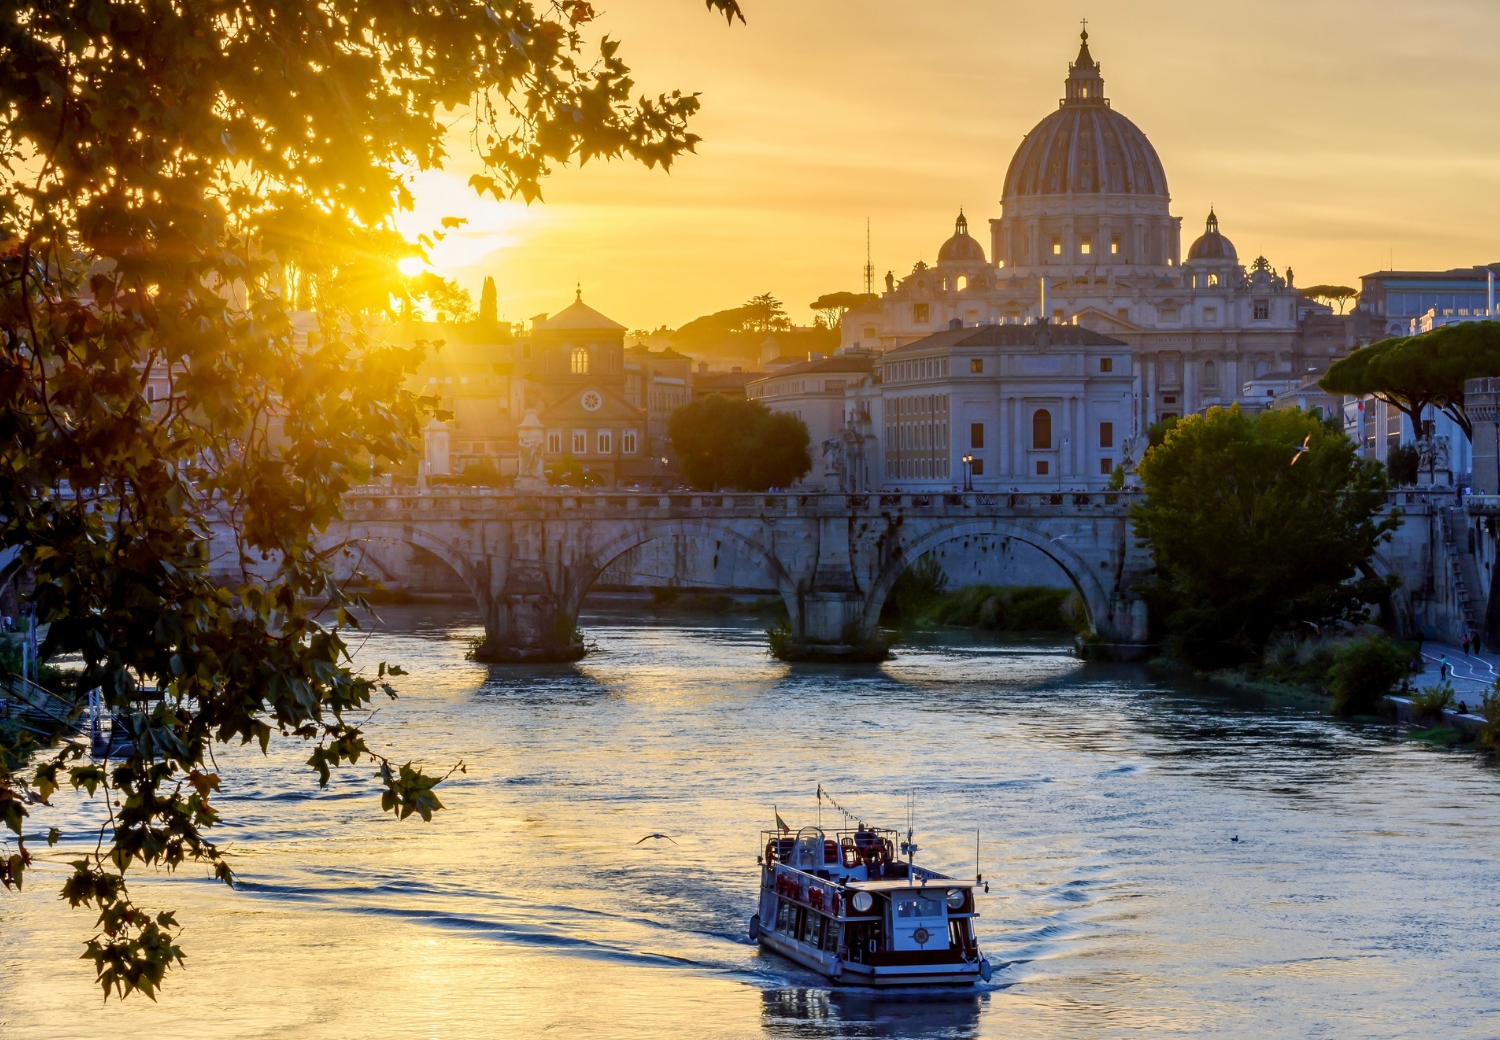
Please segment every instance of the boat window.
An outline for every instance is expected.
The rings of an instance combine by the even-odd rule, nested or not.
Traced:
[[[895,899],[896,917],[901,918],[920,918],[941,917],[945,916],[942,900],[913,896],[900,896]]]

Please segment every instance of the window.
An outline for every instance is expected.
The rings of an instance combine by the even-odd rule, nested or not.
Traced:
[[[1269,300],[1254,300],[1254,320],[1269,320]]]
[[[1052,433],[1050,412],[1045,409],[1040,409],[1033,413],[1033,450],[1050,450],[1052,446]]]
[[[562,441],[560,432],[549,432],[547,435],[547,453],[556,455],[562,453]]]
[[[1167,322],[1175,322],[1179,320],[1180,313],[1178,308],[1174,307],[1162,307],[1159,311],[1159,316],[1162,321]]]
[[[913,322],[916,324],[926,324],[929,320],[929,305],[925,303],[915,303],[912,308]]]
[[[1036,475],[1041,476],[1046,476],[1049,472],[1049,463],[1045,460],[1041,460],[1036,462]]]
[[[1168,404],[1176,404],[1176,395],[1167,395],[1162,398],[1163,403]]]
[[[1215,287],[1219,285],[1219,275],[1216,273],[1208,273],[1208,287]]]
[[[1052,247],[1052,253],[1055,255],[1061,255],[1062,251],[1061,241],[1059,237],[1054,236],[1051,241]]]
[[[1178,418],[1177,413],[1173,412],[1164,412],[1160,414],[1160,420],[1165,421],[1170,419],[1174,420]]]
[[[873,327],[865,327],[863,331],[864,338],[868,341],[874,341],[877,337],[877,330]]]
[[[972,476],[982,476],[984,473],[984,463],[983,459],[977,457],[972,459],[970,464]]]
[[[1205,307],[1203,313],[1204,321],[1211,323],[1217,321],[1217,307]]]
[[[1113,448],[1113,426],[1112,422],[1101,422],[1099,425],[1099,448]]]
[[[979,358],[974,358],[970,360],[970,372],[974,374],[981,374],[983,371],[983,360]]]
[[[607,455],[613,453],[613,440],[611,431],[599,431],[597,435],[597,446],[599,454]]]
[[[954,282],[954,286],[956,290],[961,291],[966,290],[968,283],[968,278],[964,275],[958,275]]]
[[[1111,475],[1113,471],[1113,466],[1112,459],[1107,457],[1101,457],[1100,462],[1100,474],[1107,476]]]
[[[1117,235],[1111,237],[1110,249],[1111,255],[1117,255],[1120,251],[1120,239]]]
[[[531,347],[529,343],[522,346],[522,354],[523,360],[531,360]]]
[[[586,451],[586,431],[573,431],[572,438],[572,453],[575,455],[583,455]]]
[[[971,433],[970,438],[971,444],[971,448],[980,449],[984,447],[984,423],[971,423],[970,429]]]
[[[1123,321],[1129,321],[1129,308],[1119,308],[1117,311],[1117,317]]]
[[[572,349],[570,357],[572,374],[587,374],[589,370],[589,354],[587,349],[582,347],[576,347]]]
[[[1113,358],[1101,358],[1099,362],[1099,371],[1102,373],[1111,373],[1113,370]]]
[[[1210,360],[1204,363],[1203,370],[1203,383],[1204,389],[1208,389],[1217,390],[1219,385],[1218,376],[1215,362]]]
[[[632,454],[636,453],[636,431],[623,431],[621,439],[621,452],[624,454]]]
[[[1092,251],[1091,237],[1085,236],[1081,239],[1080,252],[1085,255],[1090,255]]]

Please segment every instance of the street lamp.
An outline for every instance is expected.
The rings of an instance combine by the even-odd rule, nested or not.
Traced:
[[[972,476],[972,464],[975,457],[971,454],[965,454],[962,458],[964,470],[964,484],[963,491],[973,491]]]

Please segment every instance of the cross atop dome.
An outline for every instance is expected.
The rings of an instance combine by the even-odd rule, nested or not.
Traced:
[[[1092,58],[1088,45],[1088,35],[1085,20],[1077,60],[1069,65],[1069,74],[1065,82],[1066,95],[1063,104],[1102,104],[1107,103],[1104,97],[1104,85],[1099,64]]]

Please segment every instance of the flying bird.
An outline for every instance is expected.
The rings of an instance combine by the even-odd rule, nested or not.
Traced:
[[[1302,454],[1310,450],[1309,443],[1312,435],[1308,434],[1305,438],[1301,446],[1297,447],[1294,451],[1294,456],[1290,464],[1294,466]]]
[[[644,837],[635,843],[635,845],[641,844],[648,840],[657,839],[664,839],[676,844],[675,840],[667,835],[659,833],[653,833]]]

